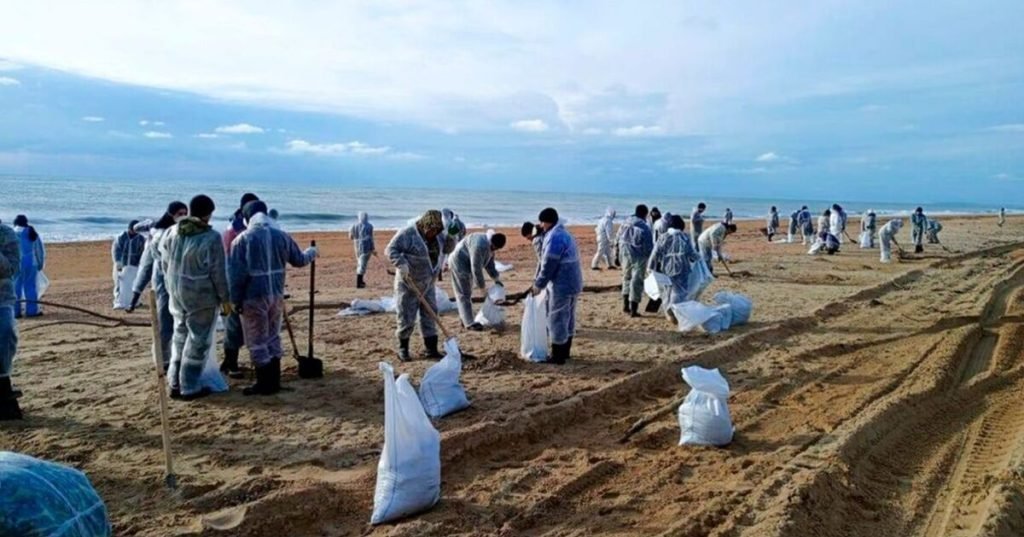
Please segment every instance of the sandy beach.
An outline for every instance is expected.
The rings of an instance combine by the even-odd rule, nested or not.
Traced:
[[[743,222],[725,246],[735,278],[720,274],[707,296],[722,288],[748,294],[755,304],[751,323],[720,335],[682,334],[657,314],[631,320],[620,311],[619,272],[588,270],[595,249],[593,227],[573,228],[586,264],[573,361],[563,366],[530,363],[518,357],[521,306],[509,307],[505,330],[475,333],[462,330],[456,314],[443,319],[472,358],[465,361],[462,379],[473,406],[434,423],[442,435],[442,500],[433,510],[394,524],[370,527],[376,467],[382,445],[383,394],[378,362],[386,360],[417,382],[433,361],[398,362],[394,355],[394,316],[338,317],[338,306],[316,309],[315,355],[325,360],[325,379],[300,381],[289,357],[282,380],[290,390],[271,397],[242,397],[243,381],[232,381],[232,391],[189,403],[171,401],[172,446],[180,486],[174,493],[164,489],[160,425],[148,327],[105,328],[65,323],[89,317],[50,306],[43,317],[22,322],[14,384],[24,390],[25,421],[0,425],[0,447],[72,465],[86,472],[107,503],[116,535],[371,536],[519,535],[860,536],[1020,535],[1024,528],[1024,405],[1024,217],[1013,217],[1000,229],[993,218],[944,218],[943,244],[893,264],[880,265],[877,252],[846,244],[840,255],[808,257],[804,246],[769,243],[756,231],[762,222]],[[49,244],[46,272],[53,283],[46,299],[144,323],[149,311],[112,312],[109,242]],[[725,448],[679,447],[676,408],[687,391],[679,368],[691,364],[720,368],[732,386],[730,407],[737,430],[734,442]],[[356,290],[351,242],[341,233],[300,233],[295,237],[303,247],[315,238],[323,254],[317,265],[317,301],[324,306],[391,294],[392,281],[381,262],[371,262],[367,289]],[[513,292],[528,288],[535,265],[533,251],[515,230],[507,230],[510,241],[497,259],[515,266],[504,278]],[[289,271],[290,304],[299,309],[307,302],[309,271]],[[292,315],[299,347],[305,353],[308,310]],[[379,233],[376,244],[382,250],[391,233]],[[632,434],[626,433],[641,418],[650,422]],[[417,334],[411,346],[415,355],[423,349]],[[910,245],[909,225],[897,238]]]

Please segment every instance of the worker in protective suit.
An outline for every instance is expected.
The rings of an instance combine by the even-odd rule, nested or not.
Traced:
[[[691,214],[690,223],[691,234],[697,238],[703,231],[703,227],[705,219],[704,216],[707,206],[704,202],[700,202],[694,209]]]
[[[570,359],[575,327],[577,300],[583,288],[581,264],[575,239],[560,221],[557,211],[552,208],[546,208],[539,215],[540,226],[544,231],[544,247],[541,261],[531,291],[535,296],[548,287],[548,331],[551,344],[551,363],[563,364]]]
[[[815,255],[821,253],[826,253],[829,255],[833,255],[840,250],[840,240],[833,234],[827,231],[819,234],[809,250],[807,255]]]
[[[613,234],[614,221],[616,214],[614,208],[608,207],[605,212],[605,214],[599,221],[595,229],[597,244],[597,251],[592,261],[591,266],[592,270],[600,270],[600,264],[603,260],[610,270],[614,266],[612,249],[612,245],[614,241]]]
[[[489,237],[487,233],[471,233],[459,242],[447,261],[452,280],[453,289],[458,306],[459,314],[465,328],[475,331],[480,331],[484,329],[483,325],[475,322],[472,304],[472,292],[474,287],[481,290],[485,289],[486,283],[484,276],[485,272],[496,285],[502,286],[500,275],[495,266],[495,253],[506,245],[506,235],[499,233],[495,233]]]
[[[835,236],[841,244],[846,233],[846,227],[848,219],[848,216],[845,210],[838,204],[833,204],[831,209],[829,230],[831,234]]]
[[[673,215],[668,218],[668,231],[660,237],[654,247],[648,263],[648,271],[652,270],[656,267],[660,267],[660,272],[669,277],[671,283],[665,296],[661,299],[664,304],[668,306],[686,301],[688,281],[692,263],[697,260],[697,254],[688,235],[684,231],[684,222],[681,216]],[[666,315],[672,320],[671,308],[665,307]]]
[[[622,281],[623,311],[629,313],[631,317],[639,317],[638,308],[644,293],[643,285],[646,274],[646,268],[653,246],[653,238],[651,230],[646,221],[648,210],[646,205],[641,204],[636,207],[634,214],[619,228],[618,239],[622,264]]]
[[[453,238],[456,244],[464,238],[467,232],[466,227],[457,214],[455,214],[451,209],[445,208],[441,210],[443,226],[445,230],[457,230],[453,236]],[[437,273],[438,281],[443,281],[443,272],[446,266],[447,255],[442,255],[437,264],[438,271]]]
[[[821,233],[830,233],[831,231],[830,227],[831,221],[831,209],[825,209],[821,216],[818,217],[817,223],[816,236],[820,236]]]
[[[924,250],[923,243],[928,220],[924,213],[922,207],[917,207],[913,214],[911,215],[912,235],[912,239],[916,253],[922,253]]]
[[[704,231],[698,238],[698,244],[699,252],[707,265],[711,273],[714,274],[713,263],[713,256],[717,256],[719,260],[725,260],[722,248],[727,236],[737,231],[737,226],[733,224],[716,223],[716,224]]]
[[[437,329],[432,316],[422,308],[429,306],[434,313],[438,311],[434,286],[439,274],[439,263],[445,255],[450,254],[454,249],[459,228],[455,224],[445,229],[441,211],[429,210],[413,223],[396,233],[386,248],[386,254],[391,263],[398,269],[395,278],[395,287],[397,311],[397,325],[396,334],[399,343],[398,356],[401,361],[410,361],[409,341],[418,317],[426,351],[425,357],[436,359],[443,357],[438,350]],[[427,306],[422,305],[417,295],[417,290],[427,302]]]
[[[791,213],[789,223],[788,230],[787,243],[793,243],[798,232],[799,228],[799,217],[801,212],[800,210],[796,210]]]
[[[522,237],[530,241],[531,246],[535,253],[539,264],[542,254],[544,237],[542,227],[531,222],[524,222],[521,228],[521,233]]]
[[[891,263],[891,244],[900,245],[896,242],[895,237],[902,227],[903,223],[901,219],[892,219],[879,230],[878,235],[881,253],[880,260],[883,263]]]
[[[734,219],[733,211],[729,208],[726,208],[723,217],[722,222],[726,224],[732,224]]]
[[[808,207],[806,205],[801,208],[798,219],[802,234],[803,244],[806,245],[810,242],[812,242],[815,234],[812,215]]]
[[[15,291],[15,283],[22,265],[21,247],[18,235],[11,227],[0,223],[0,421],[19,420],[23,418],[18,399],[21,393],[13,389],[11,378],[13,371],[13,364],[17,349],[18,339],[15,311],[17,297]]]
[[[652,219],[651,227],[653,236],[653,240],[655,243],[659,240],[660,236],[668,232],[669,228],[669,219],[674,215],[670,212],[665,212],[664,215],[656,220]]]
[[[875,248],[875,237],[877,233],[877,214],[870,208],[861,219],[861,231],[862,235],[866,240],[862,239],[861,244],[861,248]]]
[[[198,195],[189,202],[189,216],[168,229],[161,239],[159,258],[170,300],[169,307],[175,321],[172,342],[172,354],[167,377],[171,398],[190,400],[209,394],[212,387],[204,385],[201,376],[209,353],[214,343],[214,331],[218,312],[228,317],[233,311],[228,290],[225,254],[220,234],[211,227],[210,220],[215,209],[214,201],[205,195]]]
[[[998,222],[997,224],[1000,228],[1004,226],[1006,221],[1006,209],[1004,208],[1000,208],[999,213]]]
[[[238,311],[232,311],[224,317],[224,330],[223,345],[224,357],[220,367],[221,372],[233,378],[239,379],[244,378],[245,374],[239,366],[239,357],[241,349],[245,346],[244,331],[242,325],[242,320]],[[258,196],[253,193],[246,193],[241,197],[239,206],[232,215],[229,225],[223,233],[222,238],[226,259],[230,258],[232,245],[235,239],[246,230],[246,220],[243,214],[243,209],[248,203],[259,200]]]
[[[655,206],[650,209],[648,213],[648,224],[652,231],[652,235],[656,241],[656,236],[654,230],[657,225],[662,221],[662,214],[660,210]]]
[[[45,248],[41,238],[36,231],[29,223],[26,215],[17,215],[14,221],[14,230],[19,239],[21,258],[21,263],[15,283],[17,296],[19,300],[15,306],[15,317],[19,319],[22,315],[22,301],[25,302],[25,317],[34,317],[42,314],[40,305],[35,302],[39,299],[37,285],[38,273],[44,269],[45,263]]]
[[[357,260],[356,279],[356,286],[361,289],[366,287],[364,278],[371,255],[376,255],[374,236],[374,228],[368,219],[368,214],[363,211],[359,211],[357,217],[357,222],[349,229],[349,238],[352,240]]]
[[[941,244],[938,235],[942,230],[944,226],[938,221],[933,219],[929,219],[926,231],[927,239],[930,244]]]
[[[768,242],[772,242],[774,235],[778,233],[780,222],[778,210],[775,206],[772,206],[766,222],[766,233]],[[795,226],[795,222],[791,222],[791,231]],[[789,235],[792,236],[792,230]]]
[[[169,297],[160,260],[160,242],[167,230],[188,216],[188,206],[178,200],[169,204],[165,214],[149,229],[150,237],[143,250],[139,271],[132,286],[133,294],[128,312],[133,312],[138,305],[143,291],[150,283],[156,293],[157,310],[160,333],[162,354],[158,358],[154,353],[154,360],[160,360],[166,373],[169,366],[172,352],[172,339],[174,331],[174,320],[169,307]]]
[[[295,267],[304,267],[319,255],[317,247],[310,247],[302,251],[292,237],[274,226],[265,203],[261,201],[250,201],[241,211],[247,227],[233,242],[228,265],[228,279],[232,304],[241,315],[245,343],[255,370],[256,383],[242,391],[244,395],[271,395],[280,391],[281,358],[283,354],[280,332],[285,304],[284,299],[286,264]]]
[[[131,288],[140,265],[146,241],[145,237],[135,231],[134,227],[138,224],[138,220],[132,220],[126,229],[112,242],[111,255],[114,269],[113,274],[114,285],[113,290],[113,310],[130,308],[131,296]]]

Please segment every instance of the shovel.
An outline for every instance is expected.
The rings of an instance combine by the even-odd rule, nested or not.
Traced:
[[[298,370],[300,378],[307,379],[323,377],[323,361],[314,357],[313,350],[314,325],[315,315],[315,269],[316,263],[314,258],[310,263],[309,318],[307,356],[299,356],[295,350],[298,366]],[[285,316],[286,320],[292,340],[293,346],[293,350],[297,348],[294,344],[294,336],[291,331],[290,323]],[[316,246],[316,242],[314,239],[311,243],[312,248]]]

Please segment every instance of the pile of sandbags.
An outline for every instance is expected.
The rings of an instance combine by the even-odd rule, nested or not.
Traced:
[[[347,316],[359,316],[383,313],[396,313],[397,309],[397,303],[394,296],[385,296],[377,300],[367,299],[355,299],[351,302],[349,307],[341,310],[337,315],[342,317]],[[457,311],[457,306],[440,286],[435,286],[435,297],[439,315],[451,312]]]
[[[749,322],[752,312],[753,304],[750,298],[741,294],[726,291],[722,291],[714,295],[714,305],[706,305],[696,301],[687,301],[669,306],[678,323],[678,331],[687,332],[700,328],[708,334],[715,334]]]

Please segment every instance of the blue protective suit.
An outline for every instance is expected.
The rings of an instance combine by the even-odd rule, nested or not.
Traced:
[[[583,288],[582,272],[578,249],[574,238],[560,222],[545,234],[543,252],[534,287],[541,289],[549,288],[548,322],[549,334],[553,344],[564,344],[574,336],[576,307],[577,299]]]
[[[37,281],[38,273],[45,267],[45,248],[40,237],[36,236],[33,240],[34,230],[30,227],[16,227],[14,231],[18,237],[21,254],[20,270],[15,283],[17,299],[25,301],[25,315],[31,317],[41,314],[39,305],[34,302],[38,299]],[[22,314],[22,306],[19,302],[15,308],[15,316],[19,318]]]
[[[622,296],[628,296],[630,302],[639,303],[643,296],[643,283],[646,276],[647,262],[653,249],[653,234],[647,222],[633,215],[619,229],[618,239],[622,269]]]
[[[697,259],[697,254],[688,235],[677,229],[669,229],[659,240],[653,251],[648,264],[649,271],[656,267],[660,267],[660,271],[671,279],[671,287],[668,297],[663,298],[664,303],[669,305],[685,301],[687,294],[687,285],[692,265]]]

